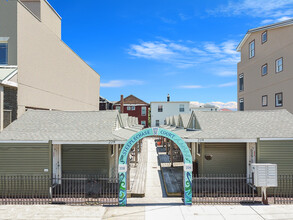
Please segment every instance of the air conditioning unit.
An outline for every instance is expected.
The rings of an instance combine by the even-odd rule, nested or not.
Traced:
[[[252,165],[251,163],[252,169],[253,181],[253,185],[257,187],[277,187],[277,164],[261,163],[253,163]]]

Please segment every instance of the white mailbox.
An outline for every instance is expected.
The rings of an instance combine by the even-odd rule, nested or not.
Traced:
[[[277,187],[277,164],[261,163],[253,163],[252,165],[251,163],[254,181],[254,185],[257,187]]]

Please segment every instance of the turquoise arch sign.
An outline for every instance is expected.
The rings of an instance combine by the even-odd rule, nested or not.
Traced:
[[[119,206],[127,206],[127,177],[126,179],[127,171],[127,163],[128,155],[131,149],[136,142],[146,137],[156,135],[165,137],[173,141],[180,149],[182,153],[184,160],[184,184],[183,182],[184,190],[184,204],[188,205],[192,205],[192,157],[189,149],[185,142],[176,134],[168,130],[161,128],[150,128],[139,131],[130,138],[128,140],[123,147],[120,154],[119,159],[119,165],[118,169],[119,175]]]

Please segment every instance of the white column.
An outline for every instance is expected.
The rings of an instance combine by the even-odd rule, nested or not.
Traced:
[[[4,119],[4,88],[1,84],[0,86],[0,133],[3,129]]]

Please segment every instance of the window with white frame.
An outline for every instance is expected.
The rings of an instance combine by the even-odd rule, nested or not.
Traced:
[[[130,111],[134,111],[135,110],[135,106],[127,106],[127,110]]]
[[[146,107],[142,107],[141,110],[141,114],[142,116],[146,116]]]
[[[146,125],[146,121],[141,121],[141,125],[145,125],[144,126]]]
[[[280,58],[276,60],[276,65],[275,63],[276,67],[276,73],[283,71],[283,58]]]
[[[265,95],[263,96],[262,97],[262,106],[265,107],[268,105],[268,97],[269,96]]]
[[[275,96],[275,106],[278,107],[284,106],[283,105],[283,93],[276,93]]]
[[[268,72],[268,65],[266,64],[264,64],[261,69],[261,72],[262,76],[266,75]]]
[[[239,100],[239,109],[240,111],[244,111],[244,100],[245,99],[241,98]]]
[[[180,104],[179,107],[179,112],[184,112],[185,111],[184,108],[184,104]]]
[[[255,42],[253,39],[253,41],[249,43],[249,58],[251,58],[255,56]]]
[[[163,105],[158,105],[158,112],[163,112]]]
[[[266,42],[267,40],[267,31],[266,31],[262,33],[261,38],[262,44]]]
[[[117,109],[120,113],[121,111],[119,110],[121,110],[120,106],[116,106],[116,111]]]
[[[239,91],[244,91],[244,74],[243,73],[239,75]]]
[[[8,43],[0,43],[0,65],[7,65],[8,63]]]
[[[159,120],[156,120],[156,126],[158,127],[160,123],[159,124]]]

